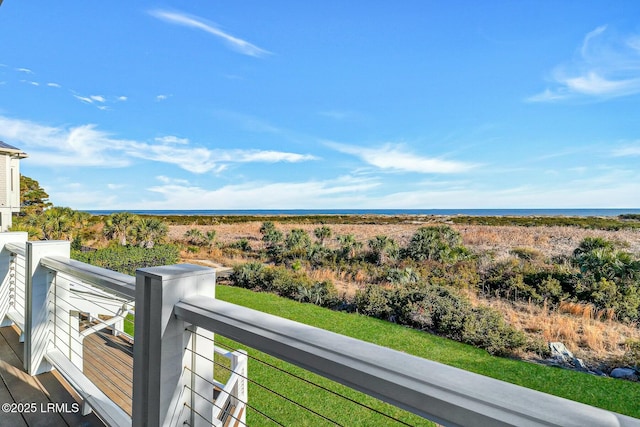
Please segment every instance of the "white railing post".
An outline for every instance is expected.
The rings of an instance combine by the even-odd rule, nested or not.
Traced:
[[[233,372],[237,373],[239,377],[234,389],[232,397],[232,403],[235,407],[242,406],[242,411],[238,419],[241,425],[246,425],[246,403],[248,400],[247,377],[247,370],[248,356],[246,350],[236,350],[231,355],[231,364]]]
[[[6,243],[11,243],[26,242],[28,237],[27,232],[5,232],[0,234],[0,326],[10,326],[13,322],[7,317],[8,311],[14,308],[16,288],[16,278],[11,276],[11,266],[13,262],[13,253],[6,248]]]
[[[50,321],[54,320],[50,314],[51,309],[56,310],[56,315],[58,315],[59,306],[50,307],[51,303],[55,304],[55,300],[51,302],[51,288],[54,276],[48,269],[40,265],[40,260],[47,256],[60,256],[70,258],[70,241],[38,241],[26,243],[25,279],[26,283],[25,296],[25,335],[24,358],[24,368],[31,376],[50,371],[52,367],[44,357],[50,343],[53,339]],[[62,315],[68,318],[68,310]]]
[[[213,362],[204,359],[213,359],[213,345],[208,339],[212,334],[200,329],[196,332],[208,338],[202,338],[186,330],[191,325],[175,317],[174,305],[189,296],[206,296],[212,298],[215,292],[215,270],[199,266],[182,264],[178,265],[138,269],[136,276],[136,304],[134,342],[133,393],[132,426],[176,426],[188,422],[191,426],[200,425],[211,411],[213,396]],[[211,381],[198,380],[194,383],[190,370]],[[192,392],[187,387],[205,397],[194,400]],[[185,409],[186,403],[200,415],[194,415]]]

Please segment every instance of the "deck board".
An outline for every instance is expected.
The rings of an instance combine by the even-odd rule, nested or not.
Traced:
[[[131,415],[132,409],[133,357],[132,359],[133,346],[127,342],[110,334],[108,329],[91,334],[86,337],[83,344],[83,349],[85,361],[83,368],[85,375],[91,380],[108,396],[126,412]]]
[[[13,327],[2,327],[0,331],[0,404],[7,403],[33,403],[37,405],[38,411],[32,413],[12,414],[2,413],[0,417],[0,427],[6,427],[20,426],[57,427],[77,426],[84,427],[103,427],[104,425],[94,413],[84,416],[79,412],[42,412],[41,409],[46,408],[48,403],[67,403],[68,407],[78,402],[77,398],[63,379],[55,372],[49,372],[33,377],[24,372],[22,362],[24,344],[18,342],[19,334]]]

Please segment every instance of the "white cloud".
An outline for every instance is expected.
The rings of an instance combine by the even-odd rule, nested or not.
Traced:
[[[117,99],[117,101],[123,102],[128,100],[128,97],[126,96],[119,96]]]
[[[157,95],[155,99],[157,100],[155,101],[162,101],[167,99],[169,97],[166,95],[164,95],[160,94],[162,95]]]
[[[180,138],[176,136],[173,136],[169,135],[167,136],[161,137],[157,137],[156,136],[155,141],[162,143],[169,144],[188,144],[189,140],[186,138]]]
[[[445,160],[440,158],[419,156],[409,152],[407,148],[399,144],[387,144],[381,147],[374,148],[353,146],[328,142],[327,145],[341,152],[354,155],[369,164],[378,168],[385,170],[424,173],[456,173],[465,172],[475,167],[474,164],[456,161]]]
[[[47,85],[48,87],[61,88],[61,85],[57,83],[49,82],[51,83],[47,83]]]
[[[269,163],[282,162],[288,162],[293,163],[311,160],[317,160],[317,157],[310,155],[304,155],[295,153],[274,151],[250,150],[231,150],[229,160],[234,159],[238,162],[265,162]]]
[[[565,64],[556,67],[551,74],[552,87],[546,89],[542,92],[526,99],[530,102],[551,102],[580,96],[603,99],[627,96],[640,93],[640,36],[632,35],[625,38],[618,37],[608,31],[606,26],[601,26],[585,35],[583,42],[574,59]]]
[[[16,71],[21,72],[27,74],[33,74],[35,73],[31,70],[27,68],[16,68]]]
[[[102,96],[100,95],[91,95],[89,98],[93,101],[103,103],[107,100]]]
[[[78,95],[74,94],[73,96],[77,99],[85,103],[92,104],[93,104],[93,100],[89,97],[85,97]]]
[[[345,176],[333,180],[298,182],[248,182],[241,184],[229,185],[214,189],[207,189],[200,187],[177,183],[168,178],[164,177],[161,181],[164,185],[148,188],[148,190],[162,196],[161,200],[153,202],[145,201],[140,207],[144,206],[148,209],[165,209],[169,206],[179,206],[183,209],[204,209],[208,208],[225,209],[281,209],[311,208],[352,207],[360,201],[365,192],[376,187],[378,183],[367,179]]]
[[[242,54],[255,57],[262,57],[270,54],[270,52],[239,38],[233,36],[223,31],[213,24],[207,22],[201,18],[187,14],[158,10],[152,10],[149,14],[163,21],[204,31],[221,39],[234,50]]]
[[[0,140],[12,141],[30,155],[30,163],[52,167],[65,165],[83,167],[99,166],[104,167],[122,167],[130,165],[135,158],[175,165],[185,170],[199,174],[209,172],[219,173],[232,163],[241,163],[258,162],[264,163],[285,162],[291,163],[315,159],[314,156],[287,152],[255,150],[229,150],[217,149],[213,150],[205,147],[195,147],[189,144],[187,139],[171,136],[160,138],[158,144],[115,138],[108,133],[98,129],[96,125],[90,124],[66,128],[41,125],[32,121],[13,119],[0,116]]]
[[[617,149],[613,150],[612,155],[615,157],[617,157],[640,156],[640,141],[636,142],[636,143],[617,148]]]
[[[126,185],[122,184],[116,184],[110,183],[106,185],[109,190],[118,190],[126,187]]]

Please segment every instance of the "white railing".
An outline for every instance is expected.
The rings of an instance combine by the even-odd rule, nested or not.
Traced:
[[[56,368],[74,388],[83,400],[83,414],[93,410],[108,426],[153,425],[143,414],[136,423],[131,418],[133,353],[130,349],[129,361],[122,359],[112,366],[102,363],[91,370],[101,376],[95,384],[88,376],[83,347],[85,339],[92,334],[109,328],[113,335],[125,337],[132,345],[136,340],[124,331],[124,322],[131,322],[127,315],[135,315],[136,278],[69,259],[70,243],[65,241],[27,242],[27,233],[0,233],[0,318],[3,326],[14,324],[19,327],[25,337],[24,356],[24,369],[33,376]],[[246,395],[246,354],[219,350],[213,344],[213,333],[191,326],[181,334],[186,337],[182,343],[184,354],[181,395],[185,396],[178,419],[191,425],[223,425],[222,420],[230,416],[244,424]],[[231,370],[245,373],[242,377],[234,374],[225,382],[214,381],[214,352],[230,359]],[[207,280],[212,288],[216,277],[207,268]],[[143,365],[149,366],[152,357],[145,355]],[[121,386],[129,380],[129,386]]]
[[[56,367],[79,393],[88,408],[93,409],[109,426],[136,426],[223,425],[226,416],[239,425],[246,425],[247,383],[247,355],[242,352],[223,352],[214,348],[214,333],[274,356],[444,425],[494,426],[498,425],[593,426],[640,426],[639,420],[489,378],[358,340],[215,299],[215,270],[187,264],[139,269],[135,279],[69,259],[69,242],[27,242],[25,250],[25,369],[32,375]],[[95,305],[110,301],[115,314],[121,317],[135,304],[135,339],[133,347],[133,392],[131,417],[88,380],[74,359],[77,342],[68,337],[82,334],[74,321],[81,294]],[[215,381],[215,353],[231,359],[231,373],[227,382]],[[11,258],[5,241],[0,268],[9,276]],[[2,300],[2,314],[5,319],[7,305]],[[4,277],[1,296],[6,296]],[[107,299],[105,292],[116,296]]]
[[[24,342],[24,332],[25,294],[25,251],[24,246],[27,239],[27,233],[23,232],[15,232],[11,233],[0,233],[0,244],[2,247],[0,250],[0,276],[2,280],[0,287],[0,325],[15,324],[21,330],[20,342]]]

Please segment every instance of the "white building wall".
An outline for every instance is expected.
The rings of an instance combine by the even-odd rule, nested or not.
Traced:
[[[10,165],[10,156],[6,154],[0,154],[0,208],[5,208],[10,207],[9,183]]]

